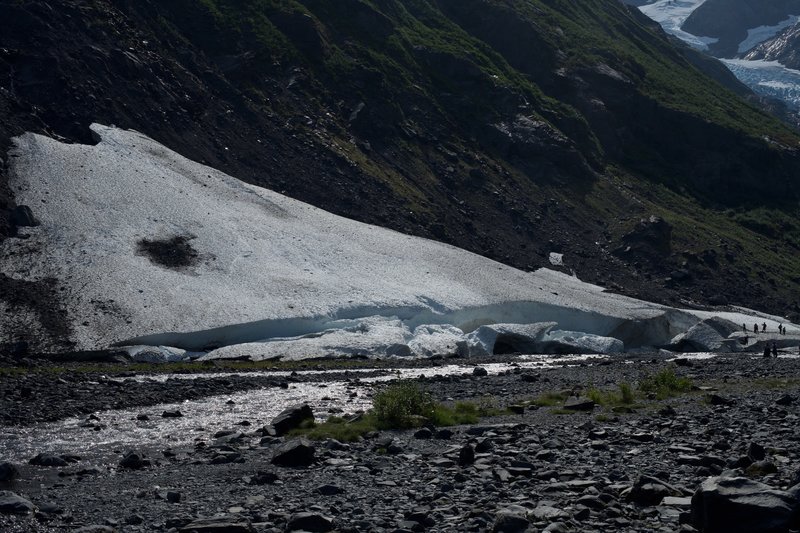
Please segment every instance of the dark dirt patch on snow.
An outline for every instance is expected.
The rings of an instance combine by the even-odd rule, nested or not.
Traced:
[[[137,244],[138,253],[147,257],[154,263],[158,265],[173,269],[177,269],[194,266],[199,262],[199,254],[192,246],[190,242],[191,237],[181,236],[175,236],[165,239],[141,239]]]

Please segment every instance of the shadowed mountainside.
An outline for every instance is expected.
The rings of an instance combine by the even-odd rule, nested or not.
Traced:
[[[738,53],[739,44],[748,37],[748,30],[762,26],[773,26],[787,19],[789,15],[800,15],[800,0],[771,0],[767,2],[760,0],[705,0],[687,19],[681,28],[694,35],[717,38],[717,42],[709,44],[709,52],[716,57],[735,57]]]
[[[659,30],[619,2],[543,0],[202,0],[107,0],[58,3],[0,0],[0,16],[8,22],[0,36],[0,146],[8,148],[11,136],[30,130],[77,142],[90,142],[88,123],[97,122],[137,129],[183,154],[243,179],[351,218],[447,242],[526,270],[547,266],[550,252],[564,253],[564,271],[637,297],[674,304],[741,304],[786,314],[800,295],[800,225],[797,221],[798,136],[780,123],[705,75]],[[14,303],[48,309],[59,288],[44,285]],[[0,181],[0,233],[9,236],[16,230],[6,222],[14,201],[4,179]],[[15,293],[11,279],[0,274],[0,295]]]

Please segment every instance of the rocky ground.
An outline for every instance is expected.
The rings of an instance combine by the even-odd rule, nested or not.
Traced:
[[[476,425],[376,433],[357,443],[305,442],[274,434],[274,428],[233,427],[227,432],[198,432],[194,445],[169,450],[160,443],[142,442],[132,455],[123,450],[111,461],[87,449],[74,449],[74,456],[47,457],[48,443],[41,444],[42,457],[30,464],[0,467],[0,475],[15,478],[1,483],[0,531],[35,531],[296,531],[694,531],[704,524],[706,531],[789,531],[798,498],[786,491],[798,482],[800,451],[797,423],[800,412],[800,359],[765,359],[731,355],[680,364],[629,358],[535,371],[519,369],[498,376],[474,374],[422,379],[422,384],[441,401],[467,399],[499,407],[514,406],[515,413],[485,419]],[[586,411],[563,409],[561,405],[522,407],[529,400],[565,390],[582,397],[590,386],[611,390],[623,382],[634,383],[667,367],[692,380],[696,390],[665,400],[639,398],[634,409],[598,405]],[[58,397],[67,390],[82,388],[75,377],[55,376],[51,395],[40,395],[47,381],[25,374],[3,376],[1,399],[3,433],[15,431],[9,424],[35,420],[51,409],[50,420],[76,412]],[[91,393],[71,397],[102,420],[104,406],[153,404],[170,390],[131,382],[122,390],[94,378]],[[280,386],[280,380],[240,376],[204,379],[196,388],[170,383],[181,397],[192,398],[240,387]],[[694,497],[697,521],[691,521],[691,497],[705,480],[703,498]],[[15,387],[29,387],[29,395],[16,394]],[[717,512],[721,500],[729,503],[724,513]]]

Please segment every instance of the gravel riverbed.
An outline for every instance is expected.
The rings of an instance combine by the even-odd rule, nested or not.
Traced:
[[[480,375],[466,365],[461,375],[429,375],[418,381],[439,401],[471,400],[500,407],[515,406],[516,413],[488,418],[475,425],[375,433],[356,443],[329,441],[306,443],[272,435],[260,420],[241,420],[227,428],[197,426],[179,446],[155,439],[120,449],[92,447],[113,409],[138,409],[143,416],[169,425],[173,419],[162,417],[161,404],[186,400],[180,410],[190,411],[200,398],[268,388],[289,391],[299,383],[347,383],[346,394],[368,398],[379,384],[363,378],[385,374],[386,370],[267,376],[244,373],[195,379],[143,380],[113,375],[25,373],[6,375],[0,383],[1,434],[7,437],[75,415],[85,417],[85,443],[55,454],[46,441],[26,460],[12,461],[19,474],[0,485],[36,508],[20,514],[0,514],[0,530],[12,532],[45,531],[326,531],[695,531],[689,522],[690,497],[708,476],[741,476],[783,491],[796,484],[799,467],[800,359],[785,357],[767,359],[732,355],[675,362],[645,358],[616,358],[545,368],[512,367],[497,374]],[[591,387],[610,390],[625,382],[633,384],[666,368],[692,380],[696,390],[667,400],[642,399],[635,410],[597,406],[587,411],[566,411],[557,406],[518,406],[547,393],[569,391],[580,397]],[[39,464],[28,462],[40,452]]]

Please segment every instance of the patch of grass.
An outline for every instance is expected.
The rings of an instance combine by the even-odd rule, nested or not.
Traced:
[[[608,411],[615,413],[631,413],[647,406],[646,401],[654,399],[660,400],[676,396],[693,390],[694,386],[690,379],[683,377],[676,376],[673,369],[669,368],[647,376],[640,381],[637,389],[628,382],[620,382],[614,389],[602,389],[592,386],[585,389],[583,395]],[[542,407],[551,407],[549,413],[554,414],[566,414],[575,412],[561,407],[571,393],[567,391],[544,393],[534,400],[526,403]],[[611,419],[611,415],[601,413],[595,418],[599,421],[607,421]]]
[[[642,393],[655,396],[655,398],[661,400],[672,397],[691,391],[693,387],[693,383],[689,378],[677,376],[672,368],[667,368],[655,374],[647,376],[639,382],[638,388]]]
[[[376,421],[373,415],[365,415],[354,420],[350,421],[340,417],[331,417],[321,424],[313,423],[290,432],[290,435],[303,436],[313,440],[335,439],[341,442],[355,442],[365,435],[377,429]]]
[[[635,401],[635,397],[633,389],[629,383],[623,382],[618,385],[617,390],[602,390],[595,388],[590,388],[586,395],[597,404],[605,407],[632,406]]]
[[[453,408],[443,405],[436,405],[431,421],[434,425],[441,426],[448,426],[464,424],[472,424],[477,423],[482,415],[481,411],[477,405],[470,402],[457,402]]]
[[[5,376],[14,376],[27,374],[29,371],[28,369],[21,367],[0,367],[0,377]]]
[[[532,404],[542,407],[549,407],[563,404],[566,399],[567,399],[568,395],[566,392],[546,392],[534,400]]]
[[[787,379],[773,378],[758,378],[748,383],[754,388],[773,390],[779,390],[800,384],[800,379],[794,378]]]
[[[573,415],[579,411],[561,408],[554,408],[550,410],[550,413],[556,415]]]
[[[312,422],[290,433],[294,435],[301,436],[316,440],[331,438],[344,442],[353,442],[373,431],[415,428],[430,423],[436,426],[448,426],[477,423],[481,418],[502,413],[492,403],[483,400],[479,403],[460,401],[451,406],[434,402],[429,394],[420,388],[418,384],[408,381],[400,381],[390,385],[378,393],[373,400],[373,409],[352,421],[339,417],[331,417],[324,422],[318,424]]]

